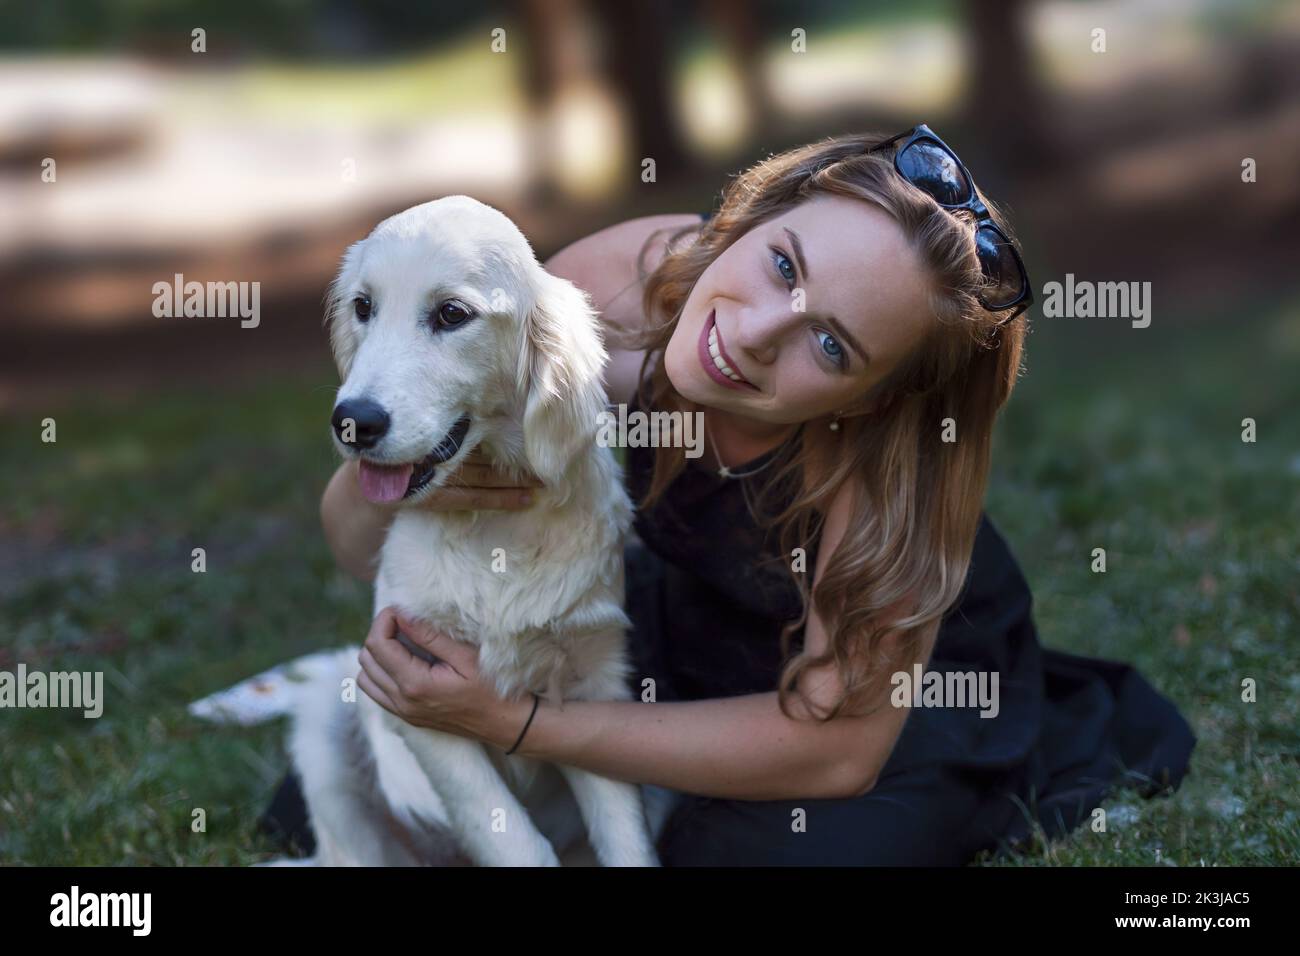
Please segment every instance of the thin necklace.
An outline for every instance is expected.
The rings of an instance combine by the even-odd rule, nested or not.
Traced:
[[[767,453],[772,456],[768,461],[758,467],[745,472],[736,473],[723,463],[715,472],[724,479],[736,479],[748,477],[762,471],[771,465],[776,459],[776,448]],[[715,454],[720,462],[716,444],[709,432],[707,417],[703,417],[705,435],[713,446]]]

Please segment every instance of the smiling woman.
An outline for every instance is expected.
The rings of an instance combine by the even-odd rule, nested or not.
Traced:
[[[772,158],[737,177],[703,226],[684,227],[642,282],[645,325],[613,330],[613,341],[644,358],[631,388],[634,408],[703,413],[711,446],[698,464],[672,449],[628,448],[628,469],[640,541],[629,553],[629,604],[641,674],[654,676],[658,700],[697,701],[770,697],[782,712],[843,727],[843,747],[860,755],[869,784],[848,798],[740,800],[680,793],[659,851],[670,864],[961,863],[983,850],[1015,843],[1041,825],[1050,836],[1076,827],[1112,787],[1131,780],[1148,796],[1179,784],[1195,739],[1177,710],[1130,667],[1044,650],[1038,642],[1027,583],[1002,537],[982,511],[993,424],[1018,375],[1025,327],[1015,313],[984,309],[985,292],[1028,279],[990,273],[976,251],[972,222],[898,174],[881,136],[852,136],[819,142]],[[895,707],[886,699],[893,677],[918,673],[926,664],[930,681],[961,677],[994,688],[997,699]],[[944,184],[965,184],[966,168],[953,166]],[[968,204],[994,209],[969,183]],[[1009,227],[995,211],[989,220],[1009,236]],[[791,827],[802,810],[807,827]]]

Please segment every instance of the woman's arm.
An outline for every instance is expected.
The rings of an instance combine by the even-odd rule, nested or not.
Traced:
[[[561,709],[541,703],[517,753],[565,765],[577,766],[614,779],[651,784],[705,796],[750,800],[841,798],[864,794],[874,785],[875,769],[854,756],[890,750],[893,744],[890,723],[864,718],[838,718],[825,724],[787,718],[778,709],[776,692],[730,698],[648,704],[637,702],[566,702]],[[531,699],[513,703],[483,738],[505,750],[513,744],[532,707]]]
[[[891,706],[887,698],[875,712],[864,716],[841,715],[825,723],[811,719],[797,697],[791,702],[798,721],[781,713],[776,692],[732,698],[649,704],[638,702],[567,702],[560,708],[541,703],[517,753],[577,766],[614,778],[711,796],[752,800],[853,797],[870,791],[891,754],[910,710]],[[815,575],[823,572],[848,525],[851,492],[845,487],[828,510]],[[834,666],[807,670],[799,685],[816,705],[827,708],[837,697],[842,683]],[[531,699],[509,706],[510,714],[486,726],[488,741],[509,749],[532,708]],[[813,607],[805,629],[805,652],[818,655],[827,645],[828,628]],[[940,625],[933,623],[922,640],[922,653],[928,662]]]
[[[376,574],[375,559],[383,543],[394,513],[393,509],[372,503],[362,495],[357,475],[358,463],[353,459],[341,464],[329,481],[321,502],[321,520],[326,539],[337,564],[346,572],[362,580],[372,580]]]
[[[798,696],[790,701],[797,720],[781,713],[776,692],[693,702],[569,701],[560,706],[540,703],[530,725],[531,699],[503,700],[478,671],[478,649],[420,623],[401,619],[387,608],[375,620],[361,653],[360,687],[406,722],[474,738],[508,750],[528,725],[517,753],[586,769],[616,779],[653,784],[692,793],[748,800],[851,797],[870,791],[893,750],[909,711],[887,703],[871,714],[843,714],[826,723],[811,719]],[[838,696],[840,680],[832,665],[806,671],[799,684],[813,704],[824,709]],[[822,573],[847,525],[849,511],[846,491],[829,508],[816,573]],[[805,630],[805,651],[818,655],[827,644],[827,629],[814,608]],[[430,667],[393,639],[399,629],[445,663]],[[935,622],[921,641],[924,657],[929,659],[939,627]]]

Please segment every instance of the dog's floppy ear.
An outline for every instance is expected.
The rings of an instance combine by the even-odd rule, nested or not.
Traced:
[[[326,293],[324,321],[329,327],[331,346],[336,365],[342,379],[346,378],[358,345],[356,325],[351,321],[352,295],[356,269],[359,268],[364,239],[349,246],[341,261],[339,271]]]
[[[517,385],[524,402],[523,421],[524,448],[531,470],[547,485],[559,480],[586,443],[594,442],[600,415],[607,403],[602,378],[606,355],[596,315],[585,293],[574,285],[537,267],[535,271],[534,302],[524,321]]]

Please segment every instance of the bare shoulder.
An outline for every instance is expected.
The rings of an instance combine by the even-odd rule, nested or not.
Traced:
[[[691,214],[665,214],[631,219],[610,226],[577,240],[555,253],[545,264],[547,270],[572,282],[589,293],[597,309],[604,313],[614,303],[624,298],[630,287],[640,285],[638,262],[644,248],[645,256],[641,263],[647,272],[653,270],[663,258],[670,239],[684,228],[700,223],[699,215]]]
[[[588,293],[605,326],[634,332],[644,327],[646,319],[642,305],[643,280],[663,259],[673,238],[702,221],[696,214],[668,214],[636,218],[612,225],[572,243],[554,254],[544,265],[548,271],[570,281]],[[604,376],[608,397],[614,403],[630,402],[634,394],[643,356],[642,352],[615,348],[611,344]]]

